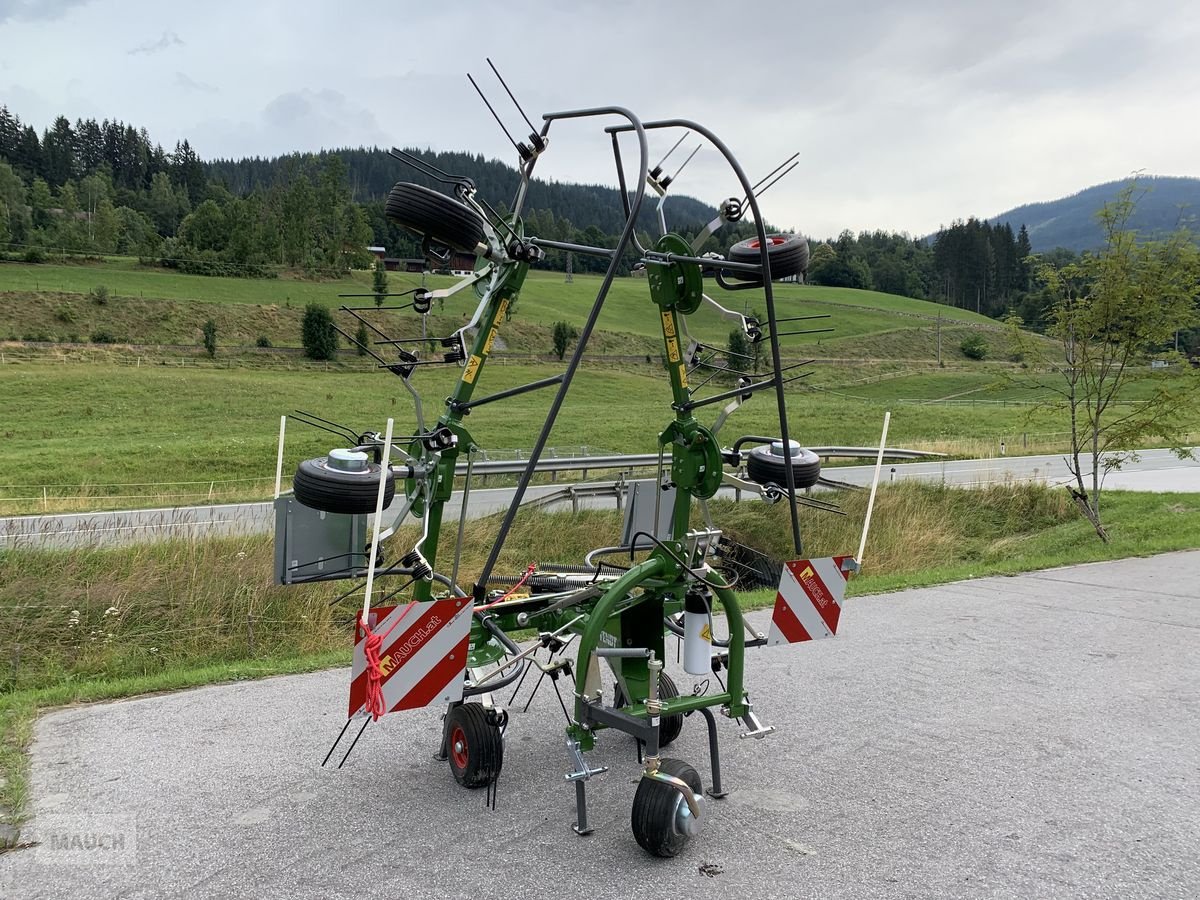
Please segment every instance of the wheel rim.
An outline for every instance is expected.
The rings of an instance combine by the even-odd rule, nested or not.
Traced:
[[[690,838],[699,832],[701,825],[701,819],[692,815],[690,808],[684,797],[679,795],[675,806],[671,824],[673,833],[682,837]],[[703,798],[695,795],[697,799],[703,817],[704,806]]]
[[[449,743],[449,748],[452,761],[455,767],[460,770],[465,770],[468,763],[468,750],[465,732],[462,727],[456,725],[451,732]]]
[[[787,239],[779,236],[771,236],[766,239],[769,247],[779,246],[785,243]],[[757,238],[752,240],[749,244],[750,249],[761,249],[762,245],[760,241]]]

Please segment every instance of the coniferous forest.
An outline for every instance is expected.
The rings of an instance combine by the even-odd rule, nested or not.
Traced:
[[[55,253],[132,255],[146,263],[197,273],[269,278],[285,267],[319,277],[370,264],[367,245],[382,245],[391,256],[419,256],[419,241],[384,218],[384,201],[395,180],[437,185],[379,149],[356,148],[279,157],[205,161],[186,139],[167,151],[145,129],[114,120],[58,118],[41,133],[4,107],[0,107],[0,250],[33,263]],[[1029,238],[1024,230],[971,218],[953,223],[928,239],[878,231],[811,237],[810,283],[876,290],[968,308],[996,318],[1015,312],[1031,327],[1038,327],[1046,304],[1031,282]],[[612,247],[624,222],[619,190],[610,187],[534,181],[525,204],[526,233],[550,239]],[[511,166],[473,154],[412,151],[447,172],[468,176],[501,213],[519,178]],[[682,195],[668,201],[671,228],[690,237],[715,215],[714,208]],[[703,249],[720,251],[753,231],[745,221],[726,229]],[[638,224],[643,243],[653,243],[654,211],[647,208]],[[602,270],[604,259],[574,255],[575,271]],[[551,252],[543,266],[563,268],[565,255]]]

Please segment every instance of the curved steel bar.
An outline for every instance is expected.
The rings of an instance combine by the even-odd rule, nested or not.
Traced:
[[[527,466],[521,476],[492,548],[475,585],[476,598],[481,599],[515,517],[581,360],[589,338],[595,326],[625,250],[629,246],[645,194],[645,180],[643,176],[639,182],[630,212],[589,315],[580,333],[575,349],[563,375],[563,379],[547,413],[542,429],[530,454]],[[614,115],[624,117],[638,136],[640,153],[640,172],[648,172],[648,140],[640,120],[629,110],[616,106],[544,114],[543,137],[547,134],[551,124],[556,120]]]
[[[776,331],[776,318],[765,227],[752,186],[740,164],[729,149],[713,132],[699,124],[685,119],[671,119],[642,123],[643,131],[675,127],[691,129],[706,138],[724,157],[734,172],[746,193],[754,217],[757,234],[760,244],[760,256],[764,295],[770,332],[769,338],[773,365],[777,376],[782,367],[780,351]],[[798,557],[802,554],[796,498],[794,474],[790,466],[785,468],[786,486],[790,502],[792,533],[795,551]],[[782,442],[788,447],[789,436],[783,380],[777,377],[776,394]],[[626,126],[611,126],[605,130],[614,134],[628,129]]]

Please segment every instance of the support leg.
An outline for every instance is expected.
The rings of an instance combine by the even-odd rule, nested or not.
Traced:
[[[573,828],[574,832],[578,835],[585,836],[592,833],[593,830],[588,823],[585,787],[585,781],[581,779],[575,781],[576,802],[577,810],[577,821]]]
[[[729,793],[723,789],[721,780],[720,769],[719,746],[715,718],[710,709],[705,707],[698,711],[704,716],[707,725],[712,776],[711,787],[707,792],[709,796],[715,799],[721,799]]]

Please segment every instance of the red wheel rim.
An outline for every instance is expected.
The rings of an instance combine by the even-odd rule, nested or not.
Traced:
[[[767,241],[769,246],[778,246],[786,243],[787,238],[779,236],[768,236]],[[753,239],[748,246],[752,249],[761,249],[762,243],[757,239]]]
[[[468,747],[465,733],[462,727],[456,725],[451,732],[449,743],[449,748],[452,761],[455,767],[460,770],[466,770],[468,763]]]

